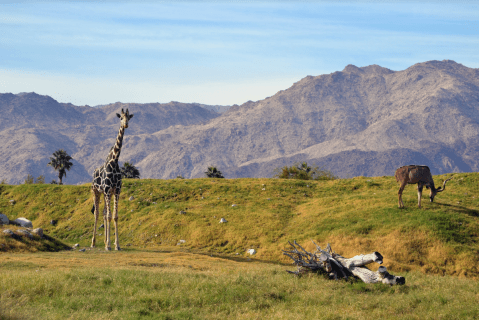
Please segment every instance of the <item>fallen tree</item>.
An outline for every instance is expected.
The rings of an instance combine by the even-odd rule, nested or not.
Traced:
[[[375,262],[379,264],[383,264],[383,258],[381,254],[377,252],[364,255],[358,255],[351,258],[345,258],[332,251],[329,243],[324,251],[312,240],[317,249],[314,253],[308,252],[295,241],[294,244],[288,242],[293,249],[289,251],[283,250],[283,254],[291,258],[298,267],[298,271],[287,271],[293,274],[300,275],[310,271],[326,273],[333,279],[338,279],[342,278],[347,279],[352,276],[360,279],[366,283],[383,283],[392,285],[399,284],[405,284],[405,278],[389,274],[384,266],[379,267],[378,272],[373,272],[364,266],[370,263]]]

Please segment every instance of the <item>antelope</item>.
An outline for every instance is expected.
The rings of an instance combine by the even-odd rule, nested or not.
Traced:
[[[397,169],[395,175],[396,181],[400,183],[400,187],[398,193],[398,208],[405,208],[402,199],[402,193],[407,183],[408,184],[417,184],[418,196],[418,207],[421,208],[421,199],[423,187],[426,186],[427,189],[430,189],[430,202],[433,202],[434,198],[436,194],[445,190],[446,182],[453,178],[446,179],[443,183],[443,186],[436,189],[434,183],[430,170],[428,166],[413,165],[403,166]]]

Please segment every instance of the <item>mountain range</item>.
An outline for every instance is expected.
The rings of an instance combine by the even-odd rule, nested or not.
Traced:
[[[0,125],[0,155],[3,160],[0,166],[0,178],[12,184],[22,183],[28,174],[46,176],[47,183],[57,175],[47,164],[54,150],[62,148],[73,157],[73,165],[63,183],[73,184],[91,181],[92,170],[101,165],[115,141],[120,124],[116,115],[123,107],[135,115],[126,130],[120,162],[132,162],[140,171],[142,178],[170,179],[180,175],[186,178],[203,177],[208,165],[215,165],[227,178],[246,177],[271,177],[275,168],[301,161],[305,161],[331,171],[340,177],[393,175],[396,168],[408,164],[422,164],[430,166],[433,174],[477,171],[479,166],[479,69],[469,68],[450,60],[421,62],[401,71],[395,71],[375,65],[360,67],[348,65],[342,71],[316,76],[308,76],[272,96],[259,101],[230,106],[211,106],[176,102],[139,104],[118,102],[97,107],[81,106],[58,102],[48,96],[42,96],[34,93],[0,94],[0,110],[2,114]]]

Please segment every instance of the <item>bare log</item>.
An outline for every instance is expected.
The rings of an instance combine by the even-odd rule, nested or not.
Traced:
[[[314,253],[308,252],[295,241],[294,244],[288,242],[292,249],[288,251],[283,250],[283,254],[291,258],[294,264],[298,266],[298,271],[286,271],[298,275],[311,271],[320,272],[328,274],[330,278],[336,279],[341,278],[347,279],[351,276],[357,277],[366,283],[383,283],[392,285],[399,284],[405,284],[405,278],[392,275],[388,273],[386,267],[382,266],[375,272],[368,269],[365,265],[375,262],[379,264],[383,264],[383,258],[381,254],[377,252],[364,255],[358,255],[351,258],[345,258],[338,254],[332,251],[329,243],[326,249],[322,250],[319,245],[313,242],[317,249]]]

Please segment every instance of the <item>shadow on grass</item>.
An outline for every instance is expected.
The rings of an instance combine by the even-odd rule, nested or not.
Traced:
[[[229,256],[225,254],[218,253],[214,253],[192,249],[188,249],[182,248],[183,249],[178,251],[169,249],[163,250],[147,250],[148,252],[159,253],[171,253],[182,252],[196,255],[207,256],[236,262],[255,263],[262,263],[278,265],[283,265],[288,266],[292,264],[275,261],[269,260],[265,260],[240,256]],[[142,250],[133,248],[130,250],[135,251],[142,252]]]
[[[478,210],[470,209],[465,207],[454,205],[437,202],[435,203],[441,206],[448,207],[455,211],[459,213],[465,214],[474,217],[479,217],[479,212]]]
[[[39,251],[56,252],[66,250],[71,250],[70,246],[58,240],[47,235],[43,235],[43,237],[34,236],[30,237],[26,235],[21,235],[14,233],[10,237],[15,240],[22,243],[29,248],[33,247],[34,248]]]

